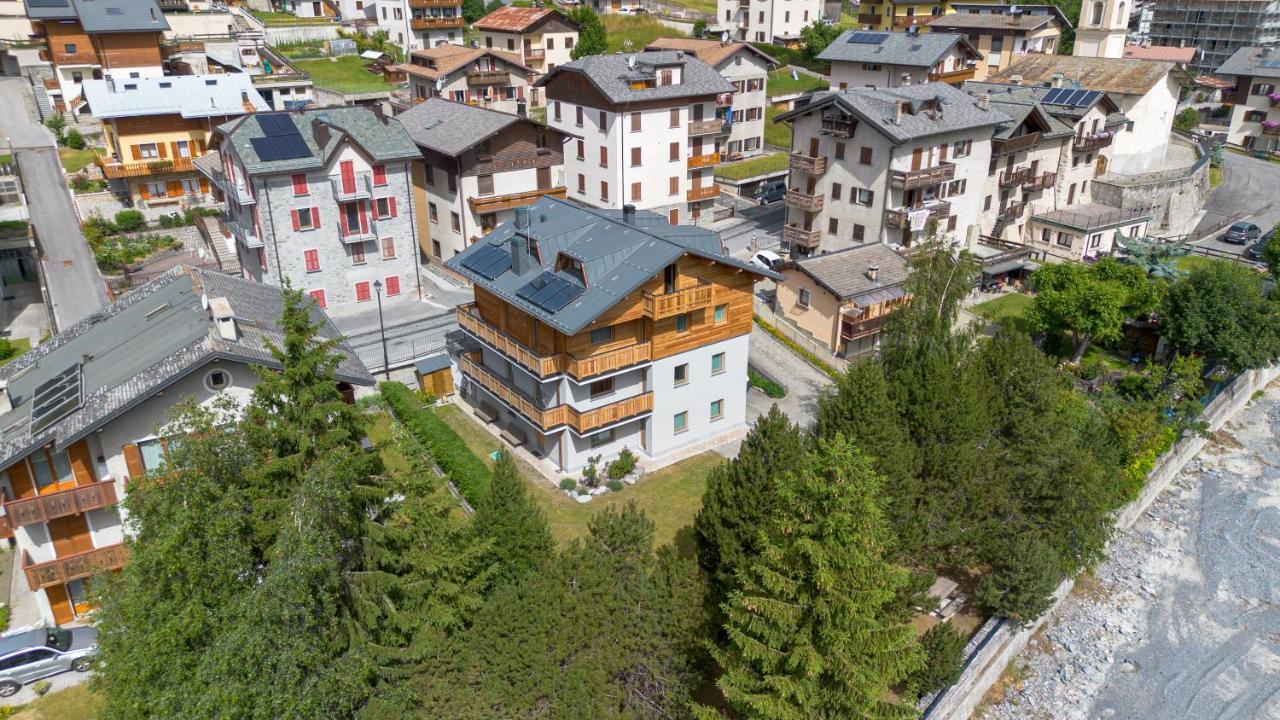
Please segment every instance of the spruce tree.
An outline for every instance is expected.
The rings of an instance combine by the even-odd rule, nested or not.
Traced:
[[[554,543],[544,513],[529,494],[526,482],[521,476],[510,454],[504,451],[494,465],[489,490],[477,505],[473,520],[477,531],[492,542],[492,556],[496,566],[495,583],[515,581],[542,568],[554,555]]]
[[[810,718],[821,720],[915,717],[914,708],[886,701],[887,690],[921,663],[912,628],[905,622],[885,619],[885,610],[906,583],[908,573],[883,559],[890,536],[879,502],[882,479],[874,473],[868,460],[838,435],[818,440],[818,446],[782,483],[772,516],[762,531],[760,554],[739,571],[739,585],[726,604],[728,645],[713,652],[724,673],[718,684],[735,713],[747,720]],[[715,712],[703,711],[703,717],[716,717]]]

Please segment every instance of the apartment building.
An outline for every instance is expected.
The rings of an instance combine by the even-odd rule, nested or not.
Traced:
[[[44,40],[47,46],[40,57],[53,65],[54,79],[44,84],[52,104],[58,112],[77,111],[83,83],[87,80],[102,79],[107,75],[123,80],[155,77],[163,74],[160,47],[161,34],[170,28],[155,0],[27,0],[26,8],[36,36]]]
[[[129,561],[120,506],[132,480],[164,467],[167,438],[182,431],[169,425],[176,405],[190,399],[206,407],[222,396],[247,402],[257,378],[254,366],[278,367],[267,346],[279,337],[278,319],[282,306],[279,290],[214,272],[178,266],[0,368],[0,421],[8,428],[0,445],[0,485],[5,490],[0,535],[14,538],[23,574],[12,581],[32,591],[44,623],[73,623],[91,609],[90,579],[99,571],[120,569]],[[340,341],[336,349],[343,357],[335,372],[345,391],[374,381],[347,345]],[[338,331],[317,311],[323,337],[339,339]]]
[[[768,72],[779,65],[776,60],[748,43],[680,38],[658,38],[644,49],[648,51],[678,50],[690,54],[715,68],[734,88],[733,94],[717,96],[717,117],[723,117],[730,125],[729,136],[724,146],[724,160],[733,161],[760,154],[763,150]]]
[[[224,204],[221,227],[233,243],[244,276],[255,281],[305,290],[320,306],[343,313],[380,296],[383,302],[402,302],[421,294],[412,193],[412,165],[420,159],[417,147],[399,124],[367,107],[351,106],[287,113],[260,113],[219,126],[210,145],[213,151],[195,164],[220,192]]]
[[[599,15],[631,13],[636,8],[644,6],[640,0],[587,0],[580,4],[590,7]]]
[[[965,36],[969,42],[984,58],[975,65],[974,79],[981,81],[991,74],[1009,67],[1016,58],[1029,53],[1056,54],[1064,30],[1072,27],[1065,16],[1053,5],[1038,6],[1043,11],[1031,13],[1018,6],[994,5],[962,10],[932,19],[928,26],[931,32],[955,33]]]
[[[1123,174],[1137,174],[1161,170],[1166,167],[1165,157],[1180,90],[1178,79],[1181,75],[1173,63],[1142,60],[1055,55],[1027,55],[1018,59],[1012,66],[989,77],[991,82],[1100,91],[1110,96],[1128,121],[1123,128],[1118,129],[1107,170]]]
[[[515,208],[528,206],[544,195],[565,198],[564,146],[569,136],[523,117],[433,97],[396,117],[422,153],[421,180],[415,183],[417,225],[422,254],[431,264],[443,266],[444,261],[460,253],[465,247],[514,217]]]
[[[1241,47],[1217,70],[1216,74],[1233,79],[1236,87],[1223,98],[1231,104],[1227,142],[1251,150],[1274,152],[1280,149],[1280,95],[1276,88],[1280,81],[1280,53],[1269,47]]]
[[[672,226],[657,214],[633,208],[600,211],[546,196],[446,263],[474,283],[475,303],[458,307],[457,315],[464,337],[449,348],[462,395],[481,416],[499,424],[508,443],[524,445],[554,473],[576,472],[593,456],[615,457],[624,447],[649,460],[739,431],[745,426],[747,368],[754,282],[761,277],[782,278],[724,253],[717,233],[702,229]]]
[[[1149,38],[1151,44],[1178,47],[1197,47],[1201,53],[1191,66],[1192,74],[1211,74],[1230,59],[1240,48],[1273,45],[1280,40],[1280,0],[1163,0],[1155,3]]]
[[[717,99],[735,88],[710,65],[680,50],[592,56],[559,66],[536,82],[546,93],[549,126],[575,138],[566,150],[565,163],[570,198],[598,207],[619,208],[625,204],[662,213],[673,224],[696,221],[709,212],[719,193],[713,173],[730,134],[730,126],[717,111]]]
[[[460,0],[367,0],[366,4],[371,5],[372,17],[378,29],[386,31],[393,42],[408,51],[433,48],[442,44],[462,44],[464,40],[464,17]],[[367,18],[370,9],[362,8]]]
[[[546,8],[503,6],[472,24],[472,28],[479,32],[481,45],[486,48],[503,50],[519,58],[520,63],[541,75],[557,66],[572,61],[571,53],[578,37],[579,25],[557,10]]]
[[[792,46],[799,44],[801,30],[807,25],[824,19],[824,0],[717,0],[716,22],[711,30],[716,33],[729,32],[731,39],[748,42],[761,42]]]
[[[86,80],[82,89],[90,113],[103,124],[103,137],[110,155],[97,161],[105,177],[125,193],[139,207],[186,206],[203,204],[212,201],[208,181],[200,175],[192,163],[207,152],[212,133],[219,125],[249,113],[270,109],[247,75],[211,75],[165,76],[134,79]]]
[[[942,82],[957,85],[974,78],[983,56],[964,35],[947,33],[920,33],[918,28],[912,27],[906,32],[885,32],[854,30],[845,31],[818,55],[818,59],[830,63],[830,86],[833,91],[854,88],[889,88],[926,82]]]
[[[540,93],[530,86],[536,74],[532,69],[520,63],[518,56],[499,50],[445,44],[411,53],[408,63],[398,66],[408,77],[412,102],[417,103],[429,98],[437,97],[510,113],[516,112],[519,101],[525,101],[531,107],[541,106]]]
[[[163,42],[161,49],[166,75],[246,74],[272,110],[288,110],[305,109],[313,100],[313,83],[308,73],[301,71],[290,61],[263,43],[261,39],[246,35],[209,36],[200,38],[168,39]]]
[[[788,189],[785,196],[787,216],[782,235],[783,249],[796,258],[862,244],[879,242],[910,247],[933,228],[944,238],[957,242],[965,239],[982,216],[983,186],[991,156],[993,129],[1011,118],[944,82],[883,89],[852,88],[844,92],[817,92],[799,99],[794,110],[780,115],[774,121],[790,123],[793,131]]]
[[[875,0],[858,5],[857,23],[865,29],[891,31],[926,26],[932,19],[954,13],[965,12],[974,7],[998,6],[1007,5],[1006,0],[991,0],[987,2],[971,0],[964,3],[954,3],[947,0]]]

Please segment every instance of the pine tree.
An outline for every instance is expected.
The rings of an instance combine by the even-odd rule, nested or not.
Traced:
[[[492,553],[496,568],[495,583],[514,581],[539,570],[554,556],[554,543],[544,513],[529,495],[525,480],[521,477],[509,453],[503,452],[493,467],[493,475],[489,489],[476,508],[474,523],[478,533],[492,541]]]
[[[777,509],[777,481],[782,474],[797,467],[809,443],[808,436],[775,405],[768,413],[760,418],[744,439],[736,458],[713,469],[708,475],[702,507],[695,519],[694,528],[700,565],[710,578],[713,602],[718,605],[735,586],[737,569],[757,553],[758,530]]]
[[[607,35],[603,24],[598,14],[588,6],[582,6],[568,13],[570,18],[579,25],[579,37],[571,53],[571,58],[575,60],[592,55],[598,55],[607,52],[608,48]]]
[[[906,622],[884,620],[885,608],[908,580],[906,571],[890,565],[883,556],[890,537],[879,503],[881,481],[869,464],[843,437],[819,439],[817,448],[783,481],[771,520],[763,531],[761,554],[739,571],[739,587],[726,603],[728,646],[713,653],[725,672],[718,683],[731,707],[745,720],[812,718],[819,720],[915,717],[914,708],[885,701],[886,691],[921,663],[913,632]]]

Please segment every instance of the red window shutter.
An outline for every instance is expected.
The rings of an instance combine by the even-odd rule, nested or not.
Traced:
[[[355,190],[355,175],[353,161],[343,161],[340,165],[342,187],[344,193],[353,193]]]
[[[390,276],[385,279],[386,292],[388,296],[394,296],[400,294],[400,280],[398,276]]]
[[[389,217],[394,218],[397,216],[396,203],[396,198],[393,197],[389,199],[389,210],[390,212]]]
[[[323,309],[326,308],[325,291],[322,289],[318,290],[312,290],[309,294],[316,302],[319,308]]]
[[[518,99],[524,99],[525,95],[525,88],[522,86],[517,86],[516,89]]]
[[[312,226],[318,228],[319,226],[319,213],[318,208],[314,207],[310,209],[312,222]]]
[[[290,212],[292,226],[294,231],[299,231],[301,227],[299,213],[300,211],[295,210]]]
[[[366,201],[359,201],[360,229],[361,234],[366,234],[368,230],[367,204]]]
[[[295,195],[306,195],[308,192],[306,174],[296,174],[292,176],[293,191]]]
[[[379,186],[387,184],[385,165],[373,165],[373,180],[374,184]]]
[[[318,256],[318,251],[314,249],[304,251],[304,255],[307,272],[314,272],[319,270],[320,266]]]
[[[359,303],[370,299],[370,284],[367,282],[360,282],[355,284],[356,298]]]

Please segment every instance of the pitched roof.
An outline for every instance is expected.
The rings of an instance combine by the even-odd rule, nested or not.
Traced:
[[[455,157],[465,152],[487,138],[516,123],[533,121],[512,114],[451,101],[438,97],[431,97],[394,118],[404,127],[412,140],[418,145]]]
[[[964,31],[975,30],[998,30],[1003,31],[1032,32],[1048,26],[1056,25],[1060,28],[1067,25],[1061,17],[1049,13],[1037,14],[1023,14],[994,13],[964,14],[955,13],[935,17],[928,21],[931,29]]]
[[[645,51],[674,50],[681,50],[691,54],[712,66],[718,68],[740,50],[744,50],[754,54],[764,61],[767,67],[776,67],[779,63],[772,57],[750,44],[743,42],[723,43],[719,41],[690,38],[661,37],[654,40],[645,47]]]
[[[1217,69],[1216,74],[1234,76],[1259,77],[1280,77],[1280,54],[1265,48],[1254,46],[1238,48],[1222,66]]]
[[[828,45],[817,59],[832,62],[858,62],[917,67],[932,67],[956,46],[975,59],[982,58],[981,53],[969,43],[963,35],[937,32],[919,33],[847,30]]]
[[[1104,92],[1099,91],[1093,96],[1082,95],[1079,103],[1067,104],[1057,101],[1063,92],[1054,93],[1055,88],[1040,86],[1016,85],[1005,83],[966,81],[961,88],[975,98],[985,93],[989,94],[992,106],[1012,115],[1009,109],[1018,105],[1037,107],[1051,118],[1055,129],[1045,134],[1049,137],[1063,129],[1070,133],[1075,123],[1096,106],[1108,116],[1107,125],[1126,121],[1125,116],[1119,112],[1119,106]],[[1011,126],[997,131],[995,137],[1001,140],[1007,130],[1012,130]],[[1068,93],[1068,99],[1074,96]]]
[[[566,16],[548,8],[504,6],[499,8],[473,23],[472,28],[504,32],[516,33],[527,32],[546,19],[558,14],[562,22],[576,29],[578,25]]]
[[[880,243],[873,243],[808,257],[794,262],[792,266],[806,274],[842,301],[864,299],[868,304],[892,298],[884,296],[888,290],[893,297],[901,297],[900,285],[907,279],[909,272],[907,261],[890,247]],[[867,271],[873,266],[877,268],[876,279],[871,279]]]
[[[341,146],[343,141],[349,139],[362,149],[375,161],[387,161],[420,157],[418,148],[401,125],[388,119],[381,119],[369,107],[351,106],[314,109],[299,111],[255,114],[225,123],[217,128],[216,140],[230,144],[249,174],[272,174],[324,167]],[[309,154],[303,157],[268,161],[261,160],[251,140],[268,136],[259,119],[272,116],[284,117],[297,128]]]
[[[51,442],[60,450],[205,364],[219,358],[279,368],[270,351],[270,345],[281,346],[284,336],[277,323],[283,305],[280,288],[206,270],[179,265],[0,368],[0,381],[6,383],[13,408],[0,417],[0,468],[8,465],[37,447]],[[50,413],[51,424],[33,423],[34,397],[41,388],[61,376],[80,382],[79,404],[60,416]],[[344,340],[336,348],[342,357],[336,370],[337,378],[355,384],[372,385],[374,380]],[[226,298],[237,326],[236,340],[222,338],[206,302],[213,298]],[[313,320],[321,323],[320,336],[340,339],[340,334],[314,302],[310,310]]]
[[[691,225],[672,225],[663,217],[650,211],[636,211],[630,224],[623,219],[623,211],[590,208],[545,196],[529,207],[527,234],[538,249],[538,258],[528,257],[528,267],[521,273],[505,268],[492,279],[467,267],[470,261],[488,254],[513,252],[514,222],[503,223],[492,233],[446,261],[447,265],[481,287],[567,335],[577,334],[679,257],[690,254],[778,280],[782,276],[724,254],[718,233]],[[552,312],[521,297],[520,290],[545,273],[572,286],[580,292],[561,308]],[[581,262],[587,281],[585,286],[573,275],[556,269],[557,258],[562,254]]]
[[[27,16],[32,19],[78,19],[83,29],[89,33],[164,31],[171,29],[155,0],[26,0]]]
[[[987,79],[994,82],[1010,82],[1014,76],[1021,76],[1023,84],[1040,85],[1052,82],[1054,74],[1061,74],[1067,85],[1125,95],[1143,95],[1158,83],[1163,81],[1175,67],[1173,63],[1156,61],[1036,54],[1024,54],[1009,67]]]
[[[1123,58],[1154,61],[1165,61],[1183,64],[1191,63],[1195,58],[1197,51],[1197,47],[1155,46],[1128,45],[1124,49]]]
[[[171,76],[108,80],[86,80],[82,87],[94,117],[100,119],[175,114],[185,118],[196,118],[238,115],[271,109],[252,84],[251,76],[241,73],[226,74]]]
[[[944,83],[927,83],[886,89],[852,88],[842,92],[820,91],[797,99],[794,110],[776,116],[774,122],[790,120],[831,105],[861,122],[869,124],[895,143],[945,133],[996,126],[1011,121],[1008,116],[996,109],[980,109],[975,98],[956,88]],[[909,104],[911,111],[897,117],[898,105]],[[941,113],[932,109],[933,104],[941,107]]]
[[[562,73],[580,73],[590,82],[612,103],[622,103],[704,96],[734,91],[733,85],[723,78],[714,67],[681,51],[653,51],[635,54],[613,54],[589,56],[557,67],[537,80],[536,86],[544,86]],[[658,68],[679,66],[682,70],[680,82],[632,90],[632,82],[655,80]]]
[[[531,69],[521,63],[518,55],[489,48],[470,48],[448,43],[444,43],[433,48],[414,51],[411,55],[409,61],[396,67],[410,74],[434,80],[446,77],[455,71],[484,56],[489,55],[522,69],[527,73],[533,73]],[[429,61],[434,62],[434,68],[422,63]]]

